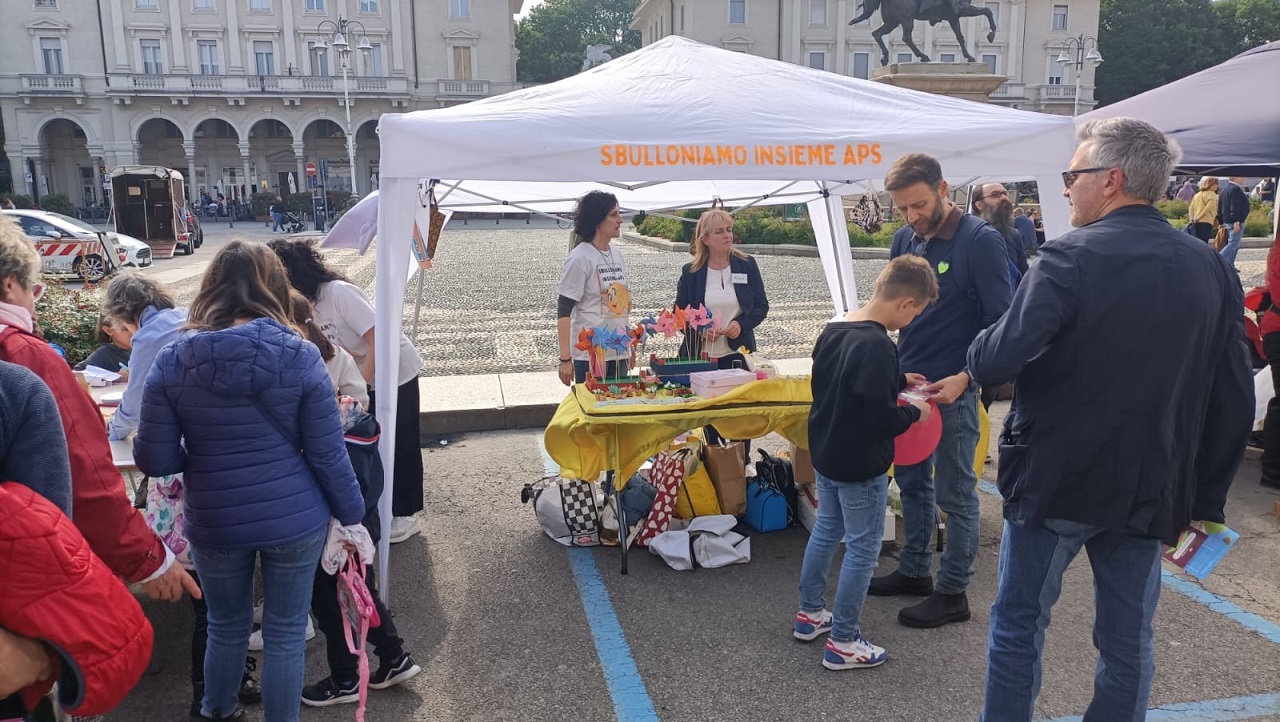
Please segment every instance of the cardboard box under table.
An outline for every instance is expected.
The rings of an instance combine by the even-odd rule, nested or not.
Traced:
[[[659,403],[624,403],[600,401],[582,385],[575,385],[557,410],[545,432],[544,439],[547,452],[559,466],[563,477],[594,480],[607,471],[616,490],[620,490],[647,459],[667,446],[672,439],[692,429],[712,424],[728,439],[753,439],[775,432],[798,446],[807,447],[808,416],[812,400],[809,379],[774,378],[746,383],[712,399],[697,398]],[[627,572],[626,534],[622,534],[622,572]],[[618,508],[621,530],[628,524]]]

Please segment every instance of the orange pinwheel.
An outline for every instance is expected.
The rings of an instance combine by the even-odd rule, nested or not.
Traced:
[[[673,317],[675,328],[680,331],[683,331],[686,327],[687,322],[686,309],[684,308],[676,307],[673,313]]]
[[[580,330],[575,349],[582,351],[591,351],[592,347],[592,341],[593,331],[589,328],[584,328]]]

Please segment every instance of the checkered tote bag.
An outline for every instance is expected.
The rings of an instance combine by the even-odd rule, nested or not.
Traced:
[[[595,546],[600,544],[600,509],[601,499],[593,483],[585,480],[569,479],[554,476],[545,478],[536,484],[530,485],[522,495],[524,501],[533,501],[536,515],[545,534],[557,542],[567,546]]]

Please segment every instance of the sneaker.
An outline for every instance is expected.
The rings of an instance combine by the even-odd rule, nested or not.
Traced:
[[[867,593],[873,596],[894,596],[904,594],[922,596],[929,596],[933,591],[933,585],[932,576],[918,577],[909,577],[896,570],[888,574],[873,578],[869,585]]]
[[[946,624],[968,621],[971,616],[965,592],[950,594],[935,592],[922,602],[900,610],[898,618],[902,625],[917,628],[936,628]]]
[[[421,531],[421,523],[418,517],[416,516],[394,517],[392,520],[389,541],[393,544],[402,542],[417,534]]]
[[[826,668],[832,670],[839,670],[869,668],[878,666],[884,663],[888,657],[886,650],[868,642],[859,635],[850,642],[838,642],[829,638],[826,642],[822,664]]]
[[[339,683],[331,677],[327,677],[316,684],[305,686],[302,692],[301,700],[303,704],[315,707],[322,707],[340,704],[355,703],[359,702],[359,682],[355,681],[348,684]]]
[[[369,687],[373,689],[385,689],[402,683],[418,675],[423,670],[408,653],[404,653],[391,662],[383,662],[369,680]]]
[[[261,686],[253,675],[257,667],[257,660],[252,657],[246,657],[244,671],[241,684],[238,693],[238,701],[242,704],[256,704],[261,702],[262,698]]]
[[[262,651],[263,647],[263,634],[261,629],[253,631],[249,639],[248,651]],[[316,636],[314,626],[311,618],[308,614],[307,624],[305,632],[305,640],[310,641]]]
[[[220,720],[226,722],[246,722],[247,718],[247,714],[244,709],[238,708],[227,716],[217,712],[212,717],[203,715],[198,707],[192,709],[190,716],[191,722],[204,722],[214,720]]]
[[[822,635],[831,631],[832,625],[832,614],[826,610],[814,613],[798,612],[795,618],[793,636],[801,641],[811,641]]]
[[[259,603],[254,607],[253,623],[259,625],[263,622],[262,621],[264,610],[264,603]]]

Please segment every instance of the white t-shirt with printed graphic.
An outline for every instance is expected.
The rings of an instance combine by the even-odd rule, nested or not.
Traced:
[[[330,281],[320,285],[314,305],[315,321],[329,340],[349,352],[359,368],[370,351],[363,335],[375,326],[375,310],[360,288],[344,281]],[[422,365],[421,357],[409,339],[402,333],[400,337],[400,364],[398,385],[403,385],[416,377]]]
[[[601,251],[588,241],[574,247],[567,257],[556,293],[576,302],[571,314],[571,359],[589,361],[589,353],[575,348],[582,328],[605,326],[624,330],[628,329],[631,298],[627,282],[625,265],[620,251],[611,244],[607,252]],[[626,358],[625,354],[607,352],[606,359]]]

